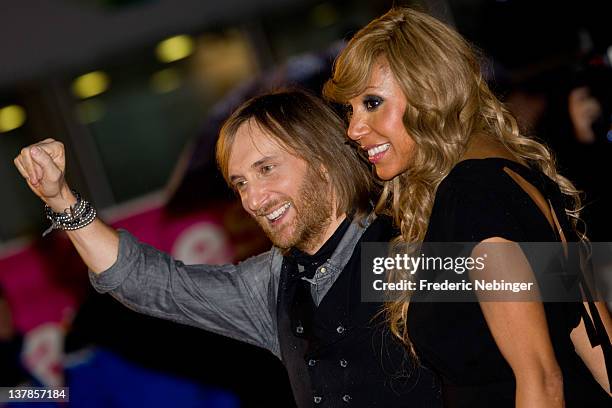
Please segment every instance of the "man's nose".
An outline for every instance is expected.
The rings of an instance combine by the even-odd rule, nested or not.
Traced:
[[[354,114],[350,119],[349,126],[347,132],[348,137],[354,141],[358,141],[364,136],[370,132],[370,128],[366,120],[362,115],[358,114]]]
[[[256,181],[249,183],[249,184],[243,194],[242,200],[244,208],[255,214],[259,212],[268,200],[268,193],[264,186]]]

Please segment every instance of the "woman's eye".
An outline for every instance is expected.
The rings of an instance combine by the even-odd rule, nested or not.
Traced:
[[[371,111],[376,110],[378,107],[382,102],[382,98],[377,97],[373,96],[369,96],[364,99],[363,103],[366,110]]]

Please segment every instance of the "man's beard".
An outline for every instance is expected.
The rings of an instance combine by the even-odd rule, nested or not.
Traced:
[[[261,213],[266,213],[286,201],[291,202],[291,207],[287,211],[295,210],[295,216],[291,223],[285,225],[279,230],[270,225],[266,219],[257,218],[258,222],[268,237],[274,245],[282,249],[287,249],[294,247],[304,251],[308,251],[318,246],[321,242],[322,236],[330,224],[333,211],[331,197],[331,193],[328,182],[322,180],[320,176],[309,169],[294,201],[289,198],[279,200],[267,206]],[[291,233],[284,232],[291,229]]]

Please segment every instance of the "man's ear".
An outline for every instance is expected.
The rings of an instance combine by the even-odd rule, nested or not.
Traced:
[[[328,170],[322,163],[319,168],[319,172],[320,176],[322,179],[327,185],[328,193],[331,195],[332,199],[333,206],[335,209],[337,205],[336,201],[337,197],[337,192],[336,187],[333,183]]]

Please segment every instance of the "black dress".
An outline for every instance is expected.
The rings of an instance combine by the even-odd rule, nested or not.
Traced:
[[[503,170],[508,167],[534,186],[550,201],[568,240],[575,240],[563,208],[563,198],[556,184],[542,174],[509,160],[496,158],[466,160],[458,163],[438,187],[425,242],[479,242],[490,237],[500,237],[517,242],[551,242],[560,240],[542,213],[530,196]],[[423,363],[433,368],[441,378],[445,407],[515,407],[515,382],[513,372],[496,345],[478,303],[426,303],[412,302],[408,314],[408,327],[411,339]],[[570,331],[579,324],[583,310],[582,303],[543,303],[555,354],[563,374],[566,407],[612,407],[612,401],[595,380],[576,353],[570,338]]]

